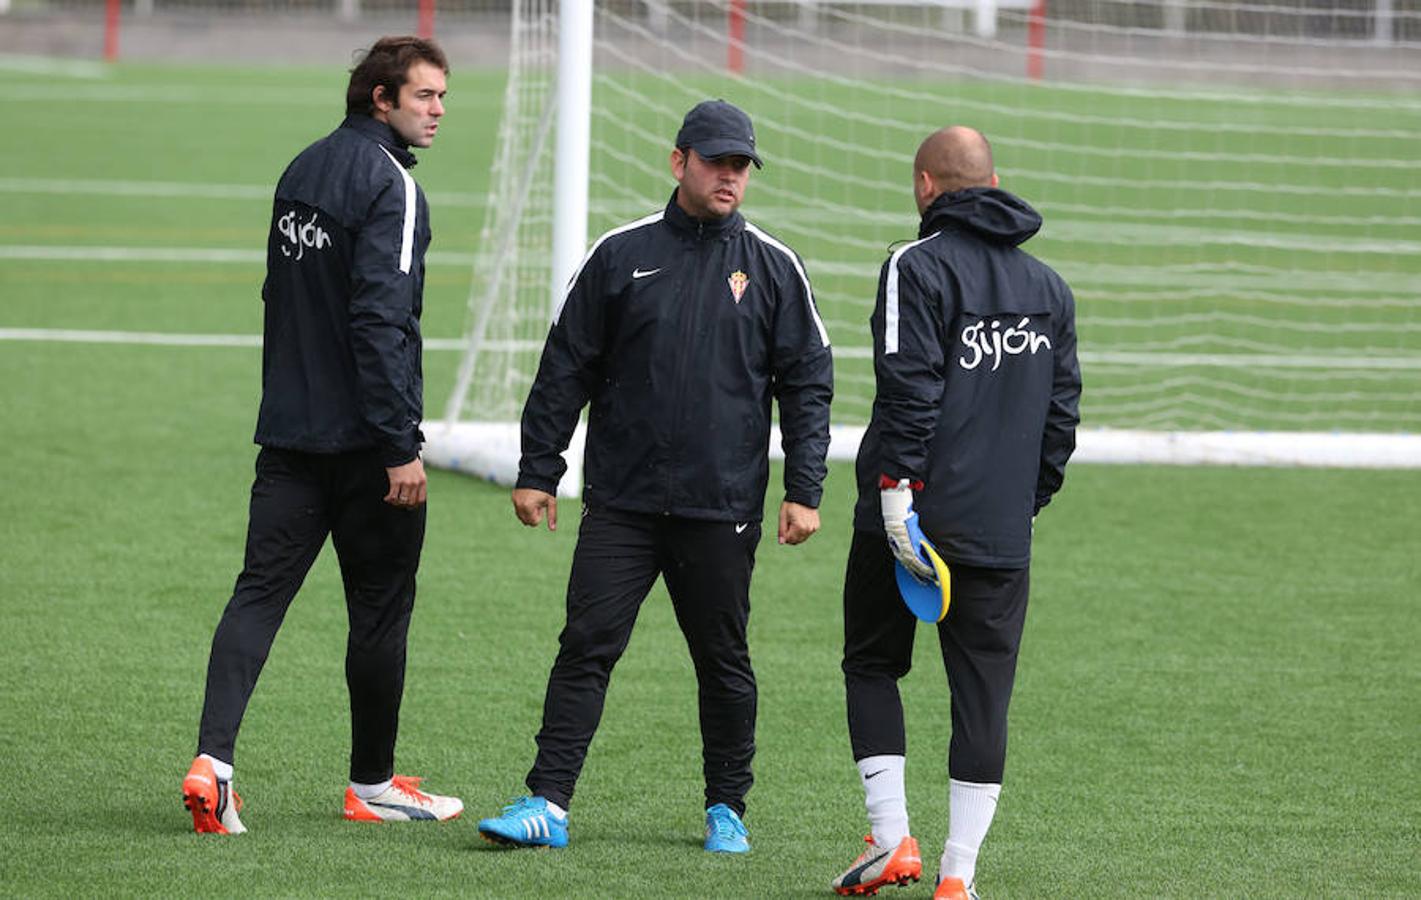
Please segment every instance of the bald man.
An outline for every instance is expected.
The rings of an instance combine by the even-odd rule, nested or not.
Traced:
[[[921,218],[918,239],[895,250],[883,266],[871,324],[877,385],[872,417],[857,458],[858,499],[844,589],[845,645],[843,659],[850,740],[863,785],[871,831],[866,851],[831,884],[840,895],[869,893],[886,884],[915,882],[922,874],[918,845],[910,832],[904,789],[905,727],[897,681],[910,670],[916,620],[899,597],[894,565],[927,582],[938,578],[908,532],[913,518],[950,570],[950,606],[936,626],[951,697],[952,730],[948,758],[950,820],[934,898],[974,899],[977,854],[992,821],[1004,771],[1008,711],[1027,602],[1033,520],[1060,487],[1075,443],[1080,383],[1071,289],[1052,269],[1018,248],[1041,228],[1041,218],[1027,203],[1000,188],[987,138],[971,128],[956,126],[934,132],[918,147],[913,170],[913,192]]]

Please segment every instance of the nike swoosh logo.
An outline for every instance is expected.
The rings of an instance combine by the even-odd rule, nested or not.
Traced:
[[[632,276],[633,279],[641,279],[655,274],[662,270],[663,267],[659,267],[655,269],[645,270],[638,268],[634,269]]]
[[[744,532],[748,526],[748,523],[743,523],[735,525],[735,532],[739,534]]]
[[[865,780],[871,779],[887,771],[887,769],[881,769],[883,770],[878,770],[869,774],[865,775]]]

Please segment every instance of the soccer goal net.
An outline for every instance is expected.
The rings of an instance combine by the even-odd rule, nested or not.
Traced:
[[[597,2],[591,15],[589,136],[582,187],[558,174],[559,3],[554,0],[515,1],[506,100],[459,385],[446,410],[491,449],[503,434],[506,472],[516,465],[516,420],[536,367],[552,306],[590,238],[663,206],[674,186],[666,160],[682,116],[698,100],[723,96],[752,114],[765,167],[753,175],[743,213],[802,254],[836,351],[835,456],[851,456],[870,411],[874,386],[867,324],[880,264],[894,243],[916,238],[917,218],[910,191],[911,161],[920,139],[944,124],[972,124],[990,137],[1003,185],[1040,209],[1046,226],[1025,248],[1054,266],[1076,290],[1083,383],[1081,459],[1402,465],[1421,459],[1421,12],[1416,0],[1333,0],[1259,4],[1208,0],[920,0],[916,2]],[[586,190],[585,230],[571,262],[556,259],[553,234],[561,194]]]

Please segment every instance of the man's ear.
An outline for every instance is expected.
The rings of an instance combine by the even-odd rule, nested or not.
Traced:
[[[935,186],[931,173],[926,170],[919,170],[915,175],[914,183],[916,197],[925,199],[932,197],[935,192]]]
[[[386,89],[384,85],[376,85],[372,90],[372,102],[375,109],[381,112],[387,113],[395,107],[394,103],[387,95]]]
[[[679,148],[673,148],[670,154],[669,161],[671,173],[678,182],[682,179],[687,161],[685,153]]]
[[[1000,180],[997,173],[994,171],[992,175],[991,184],[991,188],[996,188],[999,186]]]

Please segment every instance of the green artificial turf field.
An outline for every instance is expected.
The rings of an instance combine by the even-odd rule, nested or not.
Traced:
[[[662,588],[653,592],[613,684],[572,813],[572,846],[560,852],[499,852],[480,842],[473,823],[521,792],[558,628],[578,509],[566,503],[556,535],[517,526],[503,489],[436,471],[399,746],[400,769],[466,801],[465,818],[439,826],[362,827],[339,819],[349,737],[343,681],[344,611],[334,561],[324,553],[291,611],[248,712],[237,759],[249,835],[229,840],[193,836],[177,790],[193,751],[208,643],[240,563],[260,362],[256,347],[0,339],[0,418],[7,475],[0,506],[0,894],[15,896],[409,896],[814,897],[858,853],[865,820],[842,713],[839,594],[852,502],[851,467],[832,466],[820,534],[800,549],[761,545],[750,634],[761,690],[757,781],[747,818],[755,850],[746,858],[710,858],[699,849],[702,823],[694,676]],[[978,871],[985,897],[1414,897],[1421,893],[1420,553],[1421,485],[1415,473],[1077,466],[1038,524],[1033,593],[1013,713],[1006,789]],[[121,66],[99,84],[0,72],[0,111],[11,125],[0,139],[0,328],[259,335],[261,265],[271,184],[294,151],[335,125],[344,76],[339,71]],[[459,336],[499,96],[496,77],[455,73],[446,128],[415,171],[434,201],[436,240],[426,297],[426,337]],[[921,634],[917,669],[903,682],[909,718],[908,800],[929,873],[945,835],[947,698],[931,635]],[[86,260],[76,247],[224,251],[230,258]],[[427,353],[427,407],[437,411],[453,382],[454,353]],[[924,884],[885,896],[928,897]]]

